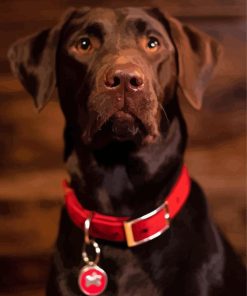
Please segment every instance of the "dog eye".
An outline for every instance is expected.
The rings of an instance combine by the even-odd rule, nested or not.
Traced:
[[[92,47],[92,45],[90,39],[87,37],[83,37],[85,38],[82,38],[79,40],[78,47],[83,50],[86,51],[90,50]]]
[[[94,36],[89,36],[91,37],[84,36],[86,37],[82,37],[73,43],[72,46],[69,47],[69,51],[71,54],[80,58],[81,57],[89,56],[95,52],[95,50],[99,49],[101,45],[101,43],[99,39]]]
[[[159,40],[155,37],[152,36],[148,38],[148,41],[146,47],[152,51],[156,51],[160,45],[160,44]]]

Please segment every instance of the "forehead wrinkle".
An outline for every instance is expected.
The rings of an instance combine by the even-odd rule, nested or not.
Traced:
[[[116,13],[112,9],[98,8],[93,8],[89,10],[89,11],[78,17],[78,15],[73,18],[70,22],[71,27],[72,26],[81,26],[84,30],[84,28],[93,24],[97,23],[104,28],[110,27],[114,27],[117,23]]]
[[[82,24],[74,24],[70,26],[70,32],[71,34],[78,33],[83,33],[81,32],[91,35],[89,34],[94,34],[94,32],[100,33],[104,34],[105,32],[105,28],[103,23],[99,22],[89,23],[85,23],[85,22]]]
[[[147,16],[148,17],[143,18],[139,17],[128,16],[126,17],[126,21],[128,24],[132,24],[137,23],[140,21],[142,21],[146,26],[145,30],[151,29],[152,30],[156,31],[162,35],[164,36],[168,36],[168,35],[162,24],[158,21],[152,18]]]
[[[123,13],[125,16],[126,23],[127,22],[131,21],[134,22],[141,21],[145,22],[148,26],[149,27],[151,27],[159,32],[168,36],[168,34],[165,29],[163,25],[156,19],[151,16],[146,12],[143,10],[139,8],[132,7],[128,7],[123,9]]]

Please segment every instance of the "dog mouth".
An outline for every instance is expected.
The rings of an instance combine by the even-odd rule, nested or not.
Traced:
[[[96,134],[96,136],[99,134],[106,135],[108,134],[113,140],[120,141],[120,142],[127,141],[137,141],[138,137],[139,139],[143,136],[147,134],[146,128],[145,127],[143,123],[134,115],[130,113],[122,111],[119,111],[114,114],[103,124],[101,128]]]
[[[120,141],[130,140],[138,135],[138,133],[143,133],[145,132],[145,128],[139,119],[138,119],[133,115],[129,113],[127,113],[123,111],[120,111],[116,113],[109,119],[109,124],[111,129],[113,138]]]
[[[118,111],[113,114],[97,129],[92,138],[91,142],[97,146],[104,146],[108,143],[113,141],[122,142],[133,142],[137,144],[141,142],[144,137],[148,134],[148,132],[145,126],[140,119],[133,114],[129,112],[122,111]]]
[[[82,134],[82,141],[87,145],[94,145],[102,147],[113,141],[124,142],[132,142],[138,146],[139,145],[155,142],[159,135],[157,120],[157,114],[155,109],[148,108],[141,103],[137,106],[127,104],[121,107],[115,104],[110,105],[111,102],[107,96],[107,100],[101,96],[101,101],[105,102],[96,110],[92,103],[88,117],[88,122]],[[99,108],[101,112],[98,112]]]

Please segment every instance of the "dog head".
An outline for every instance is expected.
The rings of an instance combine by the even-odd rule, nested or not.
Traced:
[[[139,143],[149,143],[155,141],[162,133],[162,126],[161,122],[166,120],[165,107],[176,95],[185,97],[196,110],[201,107],[203,93],[217,61],[219,50],[217,43],[207,35],[189,26],[182,24],[177,20],[161,13],[159,9],[143,8],[120,8],[115,10],[102,8],[83,8],[81,9],[70,9],[56,26],[20,40],[11,47],[8,54],[12,69],[24,86],[33,97],[38,109],[42,109],[48,101],[56,85],[59,93],[60,103],[68,125],[73,127],[83,144],[88,145],[96,144],[105,145],[112,141],[135,141]]]

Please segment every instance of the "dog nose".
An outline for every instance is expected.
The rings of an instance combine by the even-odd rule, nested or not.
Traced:
[[[111,69],[106,73],[105,78],[105,85],[107,88],[114,89],[118,87],[124,86],[128,89],[137,90],[141,88],[144,84],[144,76],[141,71],[141,70],[135,68],[131,69],[125,68],[127,69]]]

